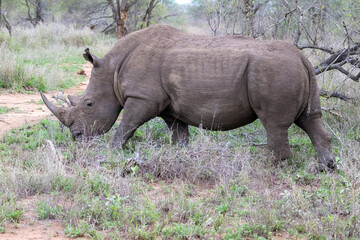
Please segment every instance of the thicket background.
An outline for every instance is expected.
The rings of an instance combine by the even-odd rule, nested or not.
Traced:
[[[359,239],[360,213],[360,138],[359,83],[360,1],[290,0],[194,0],[191,4],[181,5],[169,0],[76,1],[18,0],[0,0],[0,88],[4,91],[34,92],[68,88],[84,79],[74,75],[85,62],[80,54],[89,46],[96,55],[103,56],[112,47],[117,38],[156,23],[168,24],[190,33],[220,35],[240,34],[259,39],[280,39],[297,45],[314,65],[321,88],[324,125],[333,136],[332,149],[336,157],[338,172],[318,172],[316,154],[308,137],[296,126],[291,127],[289,135],[292,153],[290,159],[275,167],[266,148],[266,133],[258,121],[239,129],[226,132],[211,132],[191,127],[190,145],[183,148],[172,145],[166,125],[159,119],[155,119],[141,127],[123,150],[119,152],[109,149],[108,143],[113,135],[113,130],[91,143],[74,143],[68,130],[52,120],[44,120],[41,124],[14,130],[1,138],[0,146],[0,232],[7,231],[9,224],[23,221],[28,208],[24,201],[32,196],[38,196],[36,204],[36,221],[62,221],[67,236],[86,236],[96,239],[212,239],[269,239],[284,236],[294,239]],[[12,110],[0,106],[0,117]],[[40,102],[39,107],[46,107]]]

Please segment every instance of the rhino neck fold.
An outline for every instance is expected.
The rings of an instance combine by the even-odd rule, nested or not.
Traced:
[[[115,66],[113,76],[114,76],[113,83],[114,89],[114,93],[121,107],[124,107],[125,101],[124,97],[121,91],[120,90],[120,81],[121,81],[120,77],[122,68],[126,63],[130,56],[139,45],[140,44],[138,41],[134,41],[130,48],[128,48],[126,52],[118,55],[120,55],[120,57],[114,62],[116,63]]]

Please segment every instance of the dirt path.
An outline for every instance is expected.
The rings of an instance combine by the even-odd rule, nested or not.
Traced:
[[[0,107],[6,107],[10,111],[4,114],[0,114],[0,137],[2,136],[11,129],[22,126],[26,124],[37,124],[40,120],[51,116],[51,113],[41,101],[40,93],[33,94],[11,93],[0,93]],[[83,67],[87,81],[81,83],[77,86],[73,88],[64,91],[66,95],[70,94],[74,94],[83,92],[86,88],[91,74],[92,65],[90,63],[86,63]],[[50,92],[45,94],[48,99],[51,99],[52,96],[58,92]]]

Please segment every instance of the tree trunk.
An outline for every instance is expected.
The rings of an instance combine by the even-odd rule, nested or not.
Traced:
[[[141,28],[144,28],[145,27],[145,23],[146,23],[146,27],[149,27],[151,23],[152,14],[152,10],[154,9],[158,2],[159,1],[155,2],[157,0],[151,0],[149,4],[147,10],[146,8],[145,14],[142,20]]]
[[[0,0],[0,25],[1,27],[2,19],[2,11],[1,7],[2,3],[2,0]]]
[[[25,0],[25,2],[27,9],[28,19],[35,28],[39,22],[43,22],[44,21],[42,17],[43,7],[43,2],[42,4],[41,0],[36,0],[35,3],[29,0]],[[31,12],[31,8],[33,8],[35,17],[33,17]]]
[[[249,0],[245,0],[244,3],[245,4],[244,8],[243,13],[245,16],[246,21],[246,25],[247,25],[245,29],[246,29],[246,34],[249,36],[253,36],[254,20],[254,5],[253,1]]]
[[[152,17],[152,11],[154,7],[154,4],[155,0],[151,0],[149,6],[149,10],[147,20],[146,26],[148,27],[150,26],[150,22]]]
[[[5,11],[2,15],[4,19],[5,25],[8,30],[10,37],[12,34],[12,28],[9,21],[8,20],[6,16],[7,12]],[[1,18],[1,14],[0,16]]]
[[[42,17],[43,5],[41,1],[42,0],[36,0],[35,5],[35,19],[36,23],[43,22],[44,22],[43,18]]]
[[[128,0],[116,0],[116,6],[113,1],[114,0],[108,0],[108,4],[109,4],[112,10],[113,14],[113,18],[116,25],[115,28],[117,39],[119,39],[125,36],[127,31],[126,30],[126,24],[127,12],[131,6],[133,4],[128,4]]]
[[[126,27],[126,23],[127,13],[124,9],[120,8],[119,12],[120,14],[119,18],[116,21],[116,31],[117,39],[119,39],[125,36],[127,32]]]

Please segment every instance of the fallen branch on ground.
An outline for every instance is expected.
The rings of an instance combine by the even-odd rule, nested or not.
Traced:
[[[343,118],[343,117],[340,113],[333,111],[335,109],[326,108],[322,107],[321,109],[324,111],[328,112],[328,113],[332,114],[341,118]]]

